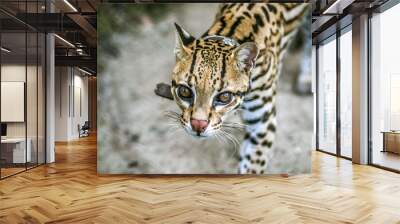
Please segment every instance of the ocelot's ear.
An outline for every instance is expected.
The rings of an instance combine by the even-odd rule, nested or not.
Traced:
[[[194,43],[195,39],[194,37],[181,27],[178,24],[174,23],[176,30],[176,43],[174,51],[175,54],[177,59],[183,59],[190,55],[191,52],[190,45]]]
[[[254,67],[256,58],[257,58],[259,51],[259,50],[255,43],[251,42],[247,42],[242,44],[234,51],[234,56],[237,64],[240,71],[247,72],[248,72]]]

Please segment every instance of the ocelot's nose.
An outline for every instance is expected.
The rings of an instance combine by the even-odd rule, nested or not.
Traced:
[[[205,131],[208,125],[208,121],[207,120],[203,120],[191,119],[191,124],[192,128],[195,132],[200,133]]]

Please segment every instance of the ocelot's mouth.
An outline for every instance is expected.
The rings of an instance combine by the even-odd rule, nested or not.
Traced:
[[[207,138],[213,135],[209,132],[211,131],[201,132],[197,132],[192,129],[189,127],[190,128],[185,128],[185,131],[190,135],[196,138],[200,138],[202,139]]]

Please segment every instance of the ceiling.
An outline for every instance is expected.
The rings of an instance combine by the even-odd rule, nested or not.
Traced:
[[[79,66],[95,75],[97,66],[96,60],[97,56],[97,28],[96,9],[98,5],[98,1],[94,0],[47,0],[47,5],[45,0],[36,0],[32,1],[20,0],[0,0],[0,18],[2,34],[2,46],[7,46],[7,49],[13,49],[6,57],[17,59],[26,54],[25,49],[25,31],[37,33],[50,32],[56,33],[55,42],[56,65],[69,66]],[[26,49],[29,59],[32,52],[33,56],[37,49],[35,45],[29,43],[34,35],[27,34],[28,44]]]
[[[333,34],[339,29],[339,30],[343,28],[352,23],[353,17],[356,17],[363,13],[373,12],[380,7],[386,3],[391,0],[316,0],[312,2],[313,6],[312,31],[313,43],[315,44],[327,38]]]

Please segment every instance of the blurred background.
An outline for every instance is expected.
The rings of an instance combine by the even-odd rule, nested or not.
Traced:
[[[104,4],[98,9],[98,67],[99,71],[98,80],[99,107],[98,114],[98,172],[120,174],[125,173],[146,174],[214,174],[237,173],[239,147],[232,144],[224,144],[213,138],[199,140],[187,135],[183,130],[172,130],[168,119],[164,115],[165,111],[180,111],[174,102],[160,97],[154,94],[155,85],[161,82],[170,83],[170,76],[175,60],[173,52],[175,42],[173,22],[177,22],[193,35],[198,37],[211,27],[219,4],[192,4],[142,4],[138,5]],[[301,31],[294,41],[284,62],[277,95],[277,138],[270,153],[271,160],[268,166],[268,173],[288,173],[292,174],[310,172],[311,158],[311,144],[313,125],[313,98],[311,92],[311,40],[310,31],[311,17],[310,15]],[[232,115],[231,119],[241,120],[239,112]],[[239,140],[243,139],[243,132],[235,133]]]

